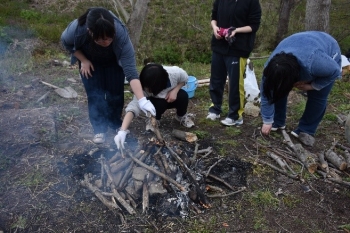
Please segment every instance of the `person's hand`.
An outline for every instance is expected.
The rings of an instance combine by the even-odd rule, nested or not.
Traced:
[[[178,91],[174,89],[170,91],[169,91],[166,96],[165,99],[168,103],[174,102],[177,98]]]
[[[218,33],[220,29],[219,27],[215,26],[213,26],[213,33],[216,39],[222,39],[222,38]]]
[[[151,103],[152,102],[146,99],[148,98],[144,97],[138,100],[138,101],[140,109],[148,116],[148,111],[151,115],[155,116],[156,115],[156,111],[154,105]]]
[[[263,124],[261,131],[264,135],[268,135],[270,133],[272,126],[272,124]]]
[[[94,71],[94,68],[92,64],[89,60],[86,60],[81,62],[81,67],[80,72],[83,76],[84,77],[88,79],[90,77],[92,77],[91,71]]]
[[[124,148],[124,144],[126,136],[127,135],[129,131],[127,130],[123,131],[125,130],[119,130],[117,135],[114,138],[114,140],[116,144],[118,149],[122,148],[123,150]]]
[[[313,90],[313,88],[311,84],[306,82],[301,81],[294,84],[295,89],[296,88],[303,91]]]

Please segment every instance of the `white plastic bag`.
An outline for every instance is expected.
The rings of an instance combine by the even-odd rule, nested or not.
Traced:
[[[256,104],[259,104],[260,102],[260,91],[258,86],[256,77],[254,71],[254,69],[252,65],[250,60],[248,58],[247,62],[245,74],[244,85],[245,93],[245,97],[248,102],[252,102]],[[252,69],[250,68],[251,66],[252,68]]]

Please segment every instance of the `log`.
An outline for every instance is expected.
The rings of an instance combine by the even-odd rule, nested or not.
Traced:
[[[118,160],[117,162],[110,164],[110,169],[112,173],[115,173],[119,171],[123,171],[126,167],[129,167],[132,161],[130,158],[124,158],[126,159]]]
[[[143,183],[143,187],[142,200],[142,209],[143,209],[142,213],[146,213],[147,210],[149,206],[149,199],[148,182],[148,176],[147,174],[146,178]]]
[[[164,179],[165,179],[176,186],[181,191],[185,191],[186,189],[180,184],[173,179],[158,171],[154,169],[146,164],[145,164],[139,160],[135,158],[130,154],[128,152],[128,156],[134,161],[141,166],[147,169],[153,173],[159,176]]]
[[[310,153],[306,150],[299,144],[294,144],[285,130],[282,130],[282,133],[285,140],[284,142],[291,148],[297,157],[303,164],[312,175],[317,169],[317,164],[314,158],[311,153]]]
[[[282,159],[275,154],[271,152],[266,152],[267,155],[271,158],[284,170],[285,170],[286,164],[284,163]]]
[[[321,168],[327,170],[328,172],[328,165],[327,161],[325,161],[324,157],[324,153],[319,153],[319,156],[318,156]]]
[[[345,170],[347,168],[347,164],[344,160],[344,159],[337,155],[334,151],[330,150],[328,150],[325,154],[326,159],[331,163],[338,169],[341,171]]]
[[[184,141],[191,142],[189,143],[197,141],[198,139],[196,135],[196,134],[175,129],[172,131],[172,135],[177,138]]]

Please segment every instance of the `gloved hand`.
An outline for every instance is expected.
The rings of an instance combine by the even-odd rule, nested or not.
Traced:
[[[117,134],[114,138],[114,140],[116,144],[118,149],[122,148],[123,150],[124,148],[124,144],[126,136],[129,132],[128,130],[124,131],[125,130],[119,130]]]
[[[146,97],[144,97],[138,100],[139,106],[143,112],[147,115],[148,115],[147,111],[148,112],[152,113],[150,114],[154,116],[156,115],[156,111],[154,106],[149,100],[148,101]]]

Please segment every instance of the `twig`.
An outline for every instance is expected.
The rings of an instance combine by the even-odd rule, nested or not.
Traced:
[[[235,190],[233,187],[224,180],[214,175],[210,174],[208,174],[208,178],[209,177],[218,181],[222,183],[230,189],[233,190]]]
[[[227,194],[223,194],[207,195],[207,196],[211,198],[215,198],[219,197],[220,198],[230,196],[241,192],[247,189],[245,188],[247,187],[242,187],[242,188],[234,192],[232,192]]]
[[[209,167],[208,171],[205,173],[205,177],[209,177],[208,176],[213,167],[215,167],[219,162],[223,160],[223,158],[220,159],[213,164],[213,165]]]

